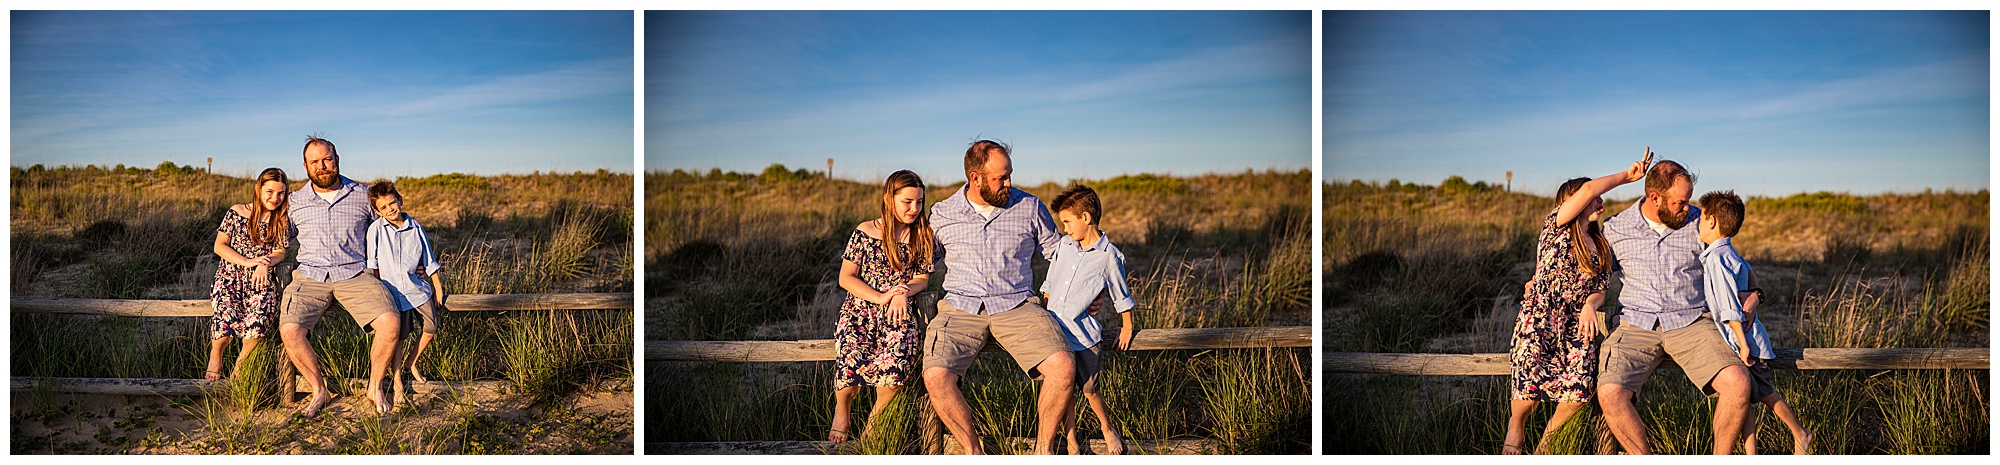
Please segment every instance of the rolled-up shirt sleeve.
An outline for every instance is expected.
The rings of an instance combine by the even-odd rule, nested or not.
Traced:
[[[1738,290],[1742,288],[1740,264],[1730,263],[1726,256],[1719,253],[1703,259],[1705,299],[1717,322],[1742,321],[1746,320],[1741,303],[1736,297]]]
[[[1126,274],[1125,256],[1120,251],[1114,250],[1113,254],[1106,267],[1106,289],[1111,297],[1114,308],[1119,312],[1128,311],[1136,307],[1136,302],[1128,285]]]

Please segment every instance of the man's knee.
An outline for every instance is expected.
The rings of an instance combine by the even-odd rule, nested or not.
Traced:
[[[1075,365],[1073,355],[1067,351],[1059,351],[1044,359],[1037,368],[1046,381],[1063,384],[1067,384],[1073,381],[1075,376]]]
[[[284,343],[289,346],[296,345],[301,345],[306,343],[306,338],[309,332],[302,325],[295,323],[284,323],[280,325],[280,334],[285,339]]]
[[[940,367],[931,367],[924,370],[923,377],[927,390],[934,392],[949,388],[955,389],[958,376],[947,369]]]
[[[1635,393],[1618,384],[1600,383],[1597,388],[1600,406],[1608,411],[1617,410],[1621,411],[1631,408],[1631,402]]]
[[[1748,400],[1750,393],[1750,385],[1749,376],[1746,368],[1740,365],[1730,365],[1717,374],[1711,382],[1711,387],[1719,397]]]
[[[377,335],[399,336],[401,328],[400,324],[401,320],[397,312],[384,312],[373,319],[369,325],[372,331]]]

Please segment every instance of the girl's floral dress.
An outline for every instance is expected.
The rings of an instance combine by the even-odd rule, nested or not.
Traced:
[[[211,323],[211,339],[220,339],[225,337],[244,338],[263,338],[270,328],[279,297],[279,291],[271,281],[259,286],[252,279],[253,269],[222,261],[217,266],[211,295],[214,311]],[[229,247],[245,257],[259,257],[284,247],[283,238],[260,246],[252,244],[248,219],[231,209],[226,212],[217,233],[229,236]],[[270,222],[270,217],[260,222],[259,230]]]
[[[1582,339],[1577,338],[1581,310],[1590,294],[1604,291],[1609,271],[1590,276],[1583,271],[1574,252],[1573,241],[1565,225],[1556,224],[1556,212],[1551,212],[1545,220],[1538,242],[1535,274],[1523,299],[1512,339],[1510,384],[1513,399],[1565,402],[1582,402],[1592,399],[1598,360],[1596,338]]]
[[[857,386],[889,386],[906,384],[917,363],[916,351],[920,343],[917,322],[914,316],[894,319],[887,317],[887,307],[863,300],[850,293],[841,308],[836,331],[836,364],[835,389]],[[934,270],[930,262],[911,263],[908,244],[897,244],[908,269],[900,272],[891,267],[884,249],[884,242],[855,229],[846,245],[842,258],[859,265],[859,276],[867,285],[878,290],[905,283],[915,276],[926,276]]]

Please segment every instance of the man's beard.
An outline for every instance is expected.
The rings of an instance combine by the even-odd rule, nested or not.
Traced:
[[[339,174],[338,171],[331,170],[311,173],[311,179],[316,187],[325,190],[331,190],[338,187]]]
[[[1687,210],[1683,209],[1679,211],[1670,212],[1664,201],[1656,207],[1656,213],[1660,221],[1670,229],[1677,230],[1683,227],[1685,223]]]
[[[991,190],[981,189],[979,193],[984,201],[990,206],[1001,207],[1005,206],[1010,197],[1010,189],[1005,187],[1000,187]]]

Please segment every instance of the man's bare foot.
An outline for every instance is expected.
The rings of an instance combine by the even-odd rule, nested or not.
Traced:
[[[1794,450],[1794,455],[1811,455],[1811,450],[1810,445],[1814,439],[1814,435],[1810,430],[1804,432],[1803,436],[1795,435]]]
[[[394,385],[394,403],[399,404],[409,404],[409,399],[404,381],[403,381],[400,376],[396,378]]]
[[[312,397],[302,408],[297,411],[301,416],[308,418],[313,418],[332,398],[324,390],[314,392]]]
[[[382,391],[381,386],[378,384],[368,389],[367,397],[374,406],[375,410],[378,414],[388,414],[393,407],[393,403]]]
[[[1073,433],[1068,435],[1067,436],[1067,454],[1072,455],[1081,455],[1084,448],[1080,445],[1077,437]]]
[[[1126,450],[1121,438],[1116,431],[1110,430],[1105,430],[1104,435],[1107,447],[1107,455],[1124,455]]]

